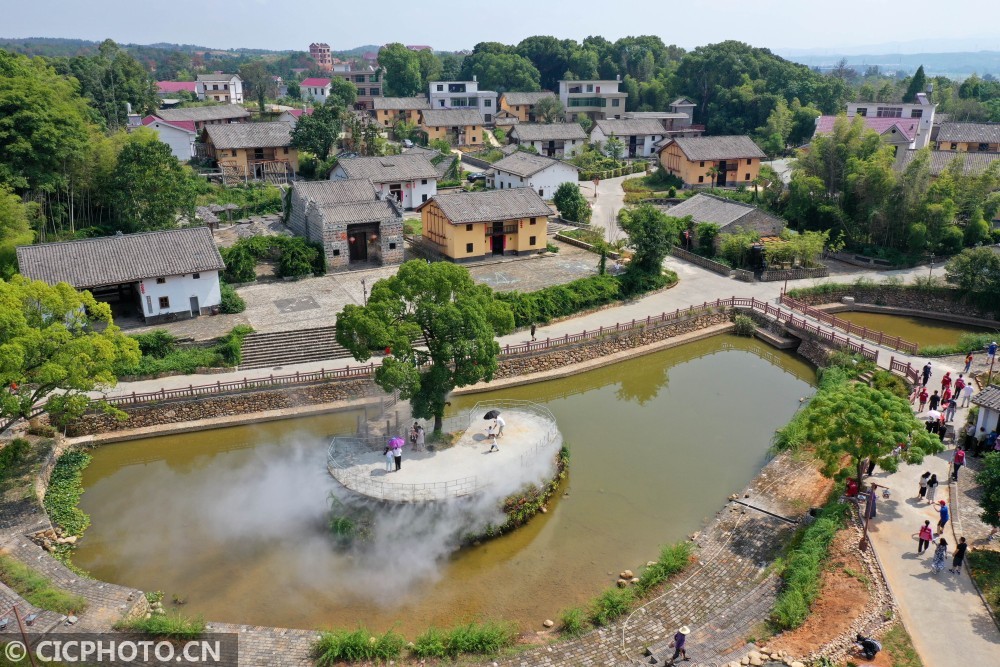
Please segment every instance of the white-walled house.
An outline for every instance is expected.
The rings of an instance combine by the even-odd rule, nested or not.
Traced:
[[[578,183],[579,171],[575,165],[550,158],[521,151],[518,151],[492,164],[487,184],[494,189],[508,189],[529,187],[545,200],[551,200],[559,186],[565,182]]]
[[[303,80],[300,84],[300,97],[304,100],[312,100],[317,104],[324,104],[331,91],[331,79],[319,77],[311,77]]]
[[[667,136],[667,131],[659,120],[651,118],[635,118],[631,119],[608,119],[595,121],[590,137],[591,143],[598,143],[604,144],[613,136],[623,143],[623,156],[631,158],[642,157],[650,157],[656,153],[655,145]]]
[[[211,74],[201,74],[197,76],[196,87],[197,98],[202,101],[206,100],[232,104],[242,104],[244,100],[241,77],[237,74],[229,74],[218,72]]]
[[[980,428],[985,429],[985,433],[989,434],[993,431],[1000,430],[1000,386],[994,385],[989,385],[977,394],[974,394],[971,403],[979,407],[979,413],[976,425],[976,429],[977,437],[980,432]]]
[[[369,179],[380,194],[393,196],[406,209],[412,209],[433,197],[437,192],[437,171],[426,157],[416,154],[402,154],[379,157],[366,157],[344,158],[340,160],[330,174],[330,180]]]
[[[90,290],[99,300],[124,304],[132,303],[148,324],[217,313],[221,302],[219,274],[225,267],[209,227],[190,227],[180,229],[101,237],[67,242],[20,246],[16,250],[20,273],[31,279],[41,280],[51,285],[64,282],[79,290]]]
[[[181,162],[186,162],[195,156],[195,144],[198,135],[193,121],[166,121],[150,114],[141,120],[141,124],[151,129],[157,133],[160,141],[169,146],[174,156]]]
[[[293,131],[297,124],[299,118],[300,118],[304,115],[312,115],[314,109],[310,108],[308,109],[292,109],[283,111],[279,116],[277,120],[289,124]]]
[[[519,123],[511,128],[509,132],[510,142],[519,146],[529,146],[537,150],[539,154],[551,157],[572,157],[581,151],[587,139],[587,135],[582,126],[576,122],[570,123]]]

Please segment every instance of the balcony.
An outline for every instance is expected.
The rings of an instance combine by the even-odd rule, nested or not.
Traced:
[[[488,224],[486,228],[486,236],[497,236],[515,234],[518,232],[518,228],[517,224],[509,225],[505,225],[501,228],[496,228]]]

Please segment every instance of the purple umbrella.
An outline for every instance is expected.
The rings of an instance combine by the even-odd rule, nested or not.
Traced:
[[[404,438],[398,437],[394,437],[389,440],[388,445],[391,448],[402,448],[405,444]]]

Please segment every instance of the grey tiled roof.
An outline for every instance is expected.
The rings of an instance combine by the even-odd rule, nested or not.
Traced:
[[[431,109],[427,99],[422,97],[385,97],[379,98],[377,97],[373,99],[373,109],[378,110],[408,110],[412,109],[425,110]]]
[[[982,174],[992,163],[1000,159],[1000,153],[992,152],[930,151],[930,172],[933,176],[937,176],[955,160],[960,160],[963,166],[963,173],[974,175]],[[905,150],[897,164],[900,171],[904,170],[913,161],[917,154],[917,150]]]
[[[523,177],[528,177],[554,165],[560,164],[560,161],[547,157],[521,151],[517,151],[493,163],[493,169],[506,172]],[[573,164],[563,163],[575,170],[578,170]]]
[[[199,107],[157,110],[154,115],[166,121],[193,121],[197,122],[217,120],[224,120],[250,117],[250,112],[240,105],[224,104],[223,105]]]
[[[361,157],[341,159],[338,164],[350,179],[369,179],[374,183],[397,182],[428,178],[437,178],[437,172],[428,159],[422,155],[407,154],[379,157]]]
[[[1000,386],[996,385],[990,385],[977,394],[975,394],[971,400],[973,404],[1000,412]]]
[[[552,216],[552,210],[532,188],[515,188],[511,189],[471,192],[439,194],[420,206],[418,210],[432,201],[436,202],[450,222],[454,224],[463,224],[488,221],[498,221],[530,217]]]
[[[289,123],[277,121],[264,123],[245,123],[214,125],[209,125],[204,128],[213,145],[218,149],[233,149],[289,146],[291,142],[291,127]]]
[[[766,155],[748,136],[742,135],[723,136],[675,137],[672,142],[664,142],[663,147],[668,146],[672,143],[676,143],[690,160],[722,160],[738,158],[757,158],[766,159]]]
[[[376,200],[376,189],[369,179],[343,179],[341,180],[313,181],[299,181],[293,182],[292,187],[294,193],[302,198],[311,200],[320,206],[372,201]]]
[[[753,206],[727,199],[704,194],[698,194],[668,209],[667,213],[673,217],[685,217],[689,215],[697,222],[709,222],[725,226],[741,218],[755,210]]]
[[[657,120],[650,118],[635,118],[631,119],[613,119],[599,120],[595,121],[595,128],[599,128],[605,136],[613,135],[618,136],[645,135],[662,135],[666,133],[665,129],[662,123]]]
[[[422,112],[423,124],[427,126],[437,127],[444,126],[459,126],[484,125],[484,119],[480,112],[474,109],[429,109]]]
[[[555,93],[546,91],[540,92],[506,92],[501,95],[508,105],[533,105],[546,98],[556,98]]]
[[[1000,143],[1000,123],[954,123],[948,122],[940,125],[937,137],[938,142],[960,142],[983,143]]]
[[[112,236],[65,242],[17,247],[16,251],[20,272],[29,278],[40,280],[50,284],[65,282],[79,289],[136,282],[148,278],[172,276],[212,270],[222,270],[225,266],[208,227],[191,227],[181,229]]]
[[[347,223],[351,224],[378,221],[397,216],[397,210],[386,200],[374,200],[372,201],[360,202],[337,205],[321,206],[320,213],[324,222],[335,223]]]
[[[549,124],[539,123],[521,123],[512,128],[511,133],[516,135],[519,140],[526,141],[571,140],[585,140],[587,136],[582,127],[577,123],[553,123]]]
[[[234,76],[240,79],[239,75],[226,73],[217,74],[213,73],[214,74],[201,74],[197,75],[197,81],[202,82],[229,82]]]

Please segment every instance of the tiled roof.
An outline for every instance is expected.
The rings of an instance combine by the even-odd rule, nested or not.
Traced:
[[[194,121],[199,122],[217,120],[226,120],[250,117],[250,113],[240,105],[228,104],[214,106],[168,109],[159,109],[155,115],[167,121]]]
[[[517,138],[522,141],[572,140],[585,140],[587,136],[582,127],[577,123],[553,123],[549,124],[539,123],[520,123],[510,131],[516,134]]]
[[[736,158],[767,158],[766,154],[747,136],[743,135],[723,136],[676,137],[670,142],[663,143],[664,148],[675,142],[678,145],[689,160],[722,160]]]
[[[378,110],[409,110],[413,109],[420,110],[427,110],[431,108],[427,99],[423,97],[382,97],[373,99],[373,109]]]
[[[194,134],[196,130],[194,121],[167,121],[151,114],[142,119],[141,123],[145,126],[148,126],[154,123],[158,123],[186,131]]]
[[[1000,123],[949,123],[941,123],[937,138],[938,141],[951,142],[994,143],[1000,143]]]
[[[325,223],[359,223],[379,221],[398,215],[397,210],[387,200],[375,200],[337,205],[320,206],[320,213]]]
[[[341,159],[338,164],[350,179],[369,179],[374,183],[398,182],[437,177],[437,171],[424,155],[407,154],[379,157],[361,157]]]
[[[301,117],[303,115],[312,115],[315,109],[314,108],[304,109],[291,109],[284,111],[296,119]]]
[[[423,124],[427,126],[437,127],[444,126],[459,126],[484,125],[484,120],[480,112],[474,109],[429,109],[422,112],[423,120]]]
[[[971,400],[973,404],[996,411],[1000,411],[1000,386],[996,385],[990,385],[977,394],[975,394]]]
[[[894,127],[909,140],[913,141],[919,128],[919,119],[901,118],[882,118],[865,116],[861,117],[866,127],[873,130],[881,135],[891,131]],[[832,133],[838,116],[825,115],[818,118],[814,134],[827,134]]]
[[[694,104],[692,101],[685,97],[680,97],[675,100],[671,102],[669,106],[690,105]]]
[[[662,123],[657,120],[650,118],[634,118],[632,119],[613,119],[599,120],[595,121],[595,127],[600,129],[605,136],[658,135],[662,135],[666,132]]]
[[[290,146],[291,140],[291,127],[289,123],[279,122],[226,124],[220,125],[207,125],[205,130],[216,149],[224,149],[261,148]]]
[[[560,164],[565,164],[575,170],[578,168],[568,163],[562,163],[558,160],[522,151],[518,151],[492,164],[494,170],[502,171],[523,177],[529,177],[547,168]]]
[[[963,173],[974,175],[980,175],[994,162],[1000,160],[1000,153],[994,152],[973,152],[941,151],[930,151],[931,158],[929,167],[931,175],[937,176],[955,160],[960,160],[963,166]],[[898,169],[902,172],[913,160],[917,155],[917,150],[906,150],[897,163]]]
[[[690,215],[694,221],[713,223],[723,226],[730,224],[755,210],[754,206],[719,197],[703,194],[698,194],[666,210],[669,216],[681,218]]]
[[[211,74],[201,74],[197,75],[197,81],[202,82],[228,82],[232,80],[232,78],[240,78],[237,74],[217,73]]]
[[[181,275],[210,270],[222,270],[225,266],[208,227],[191,227],[181,229],[112,236],[65,242],[17,247],[16,251],[20,272],[29,278],[40,280],[50,284],[65,282],[79,289],[136,282],[148,278]]]
[[[293,192],[302,197],[313,201],[320,206],[370,201],[376,199],[376,189],[369,179],[342,179],[340,180],[314,181],[297,181],[292,184]]]
[[[187,91],[192,93],[196,93],[196,82],[158,81],[156,85],[160,92],[166,92],[170,93],[183,91]]]
[[[318,87],[322,88],[327,86],[331,83],[331,79],[325,78],[314,77],[304,79],[300,84],[300,86],[305,87]]]
[[[555,93],[546,91],[540,92],[505,92],[502,96],[508,105],[533,105],[546,98],[556,98]]]
[[[516,188],[511,189],[441,194],[436,195],[430,200],[420,205],[419,210],[432,201],[436,202],[450,222],[454,224],[463,224],[486,221],[498,221],[531,217],[552,216],[552,210],[532,188]]]

